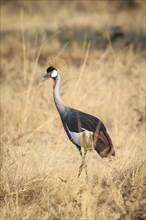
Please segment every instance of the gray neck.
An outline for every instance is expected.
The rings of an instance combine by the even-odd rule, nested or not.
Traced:
[[[59,94],[60,81],[61,81],[59,74],[58,75],[56,80],[56,84],[54,89],[53,92],[54,101],[59,112],[60,113],[64,111],[65,110],[65,106],[62,101]]]

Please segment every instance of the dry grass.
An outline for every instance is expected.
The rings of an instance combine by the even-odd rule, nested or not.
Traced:
[[[2,219],[40,219],[52,220],[67,219],[97,219],[101,220],[112,219],[135,219],[146,219],[146,207],[145,170],[146,161],[145,148],[145,60],[143,51],[135,53],[132,45],[119,51],[110,46],[105,51],[99,51],[93,48],[91,44],[87,42],[80,43],[72,42],[61,44],[56,37],[62,22],[65,18],[66,25],[96,25],[92,22],[95,18],[100,21],[97,25],[113,25],[113,21],[121,25],[130,26],[132,21],[129,12],[121,11],[122,19],[116,11],[111,13],[107,5],[98,3],[94,9],[88,0],[85,4],[73,2],[71,8],[65,1],[62,6],[52,2],[35,3],[34,9],[32,2],[19,1],[16,9],[10,2],[2,5],[2,26],[1,33],[7,32],[2,39],[1,52],[1,181],[0,196],[1,206],[0,211]],[[89,181],[86,183],[84,173],[78,178],[78,168],[80,164],[80,157],[76,148],[67,138],[54,105],[52,95],[52,80],[39,84],[41,77],[47,66],[47,57],[52,54],[59,55],[66,58],[68,65],[68,71],[60,73],[62,78],[61,95],[66,104],[73,107],[97,116],[104,121],[112,138],[115,147],[116,157],[109,159],[102,159],[95,153],[88,153],[87,158]],[[134,24],[143,29],[143,7],[139,6],[138,11],[132,11],[133,14],[138,13]],[[54,35],[46,39],[45,34],[49,24],[54,30]],[[42,29],[42,36],[38,37],[38,29]],[[32,39],[31,34],[34,30],[37,36]],[[100,10],[100,19],[96,10]],[[70,12],[74,16],[70,21]],[[118,16],[116,22],[114,16]],[[49,5],[48,10],[45,4]],[[56,10],[55,15],[52,9]],[[33,21],[30,23],[30,16]],[[22,6],[24,11],[20,10]],[[14,35],[10,34],[15,31]]]

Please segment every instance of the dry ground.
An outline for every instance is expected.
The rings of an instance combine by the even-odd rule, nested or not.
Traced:
[[[114,48],[110,42],[108,47],[102,50],[98,50],[88,41],[77,42],[73,40],[69,42],[60,42],[56,36],[64,34],[60,30],[61,26],[72,27],[82,27],[89,26],[95,29],[107,26],[119,25],[127,29],[132,28],[144,30],[145,26],[144,19],[145,1],[138,1],[139,5],[130,10],[125,6],[119,11],[119,5],[112,3],[114,8],[110,9],[111,3],[95,1],[93,6],[90,1],[74,1],[70,4],[66,1],[61,2],[55,1],[31,1],[6,1],[1,3],[1,110],[1,178],[0,199],[1,203],[0,214],[1,219],[57,220],[64,219],[93,219],[104,220],[109,219],[142,220],[146,219],[146,182],[145,167],[146,163],[145,146],[145,57],[145,53],[143,49],[135,51],[132,44],[122,48]],[[68,67],[66,72],[61,72],[62,82],[60,93],[64,102],[68,105],[99,117],[105,123],[112,138],[117,156],[110,159],[101,159],[96,153],[88,153],[87,158],[89,181],[86,183],[84,173],[78,178],[78,170],[81,160],[77,149],[68,139],[62,127],[59,116],[53,102],[52,93],[52,80],[39,84],[42,74],[47,66],[47,58],[51,55],[59,55],[67,60]],[[54,34],[46,35],[48,29],[53,30]]]

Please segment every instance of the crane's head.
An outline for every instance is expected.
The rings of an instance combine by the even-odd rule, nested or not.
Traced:
[[[44,73],[44,78],[49,77],[53,79],[53,80],[57,80],[56,79],[58,75],[58,72],[57,71],[54,67],[50,66],[51,67],[48,67],[45,74]]]
[[[50,57],[49,58],[48,63],[49,61],[49,67],[47,69],[45,75],[44,73],[44,78],[52,78],[54,82],[53,88],[55,88],[57,81],[59,78],[59,73],[63,71],[65,71],[66,67],[66,62],[64,60],[57,56],[58,57],[52,57],[54,56]]]

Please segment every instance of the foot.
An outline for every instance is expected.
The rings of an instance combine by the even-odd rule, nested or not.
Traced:
[[[78,178],[80,176],[83,169],[85,169],[86,175],[87,177],[87,166],[85,162],[86,161],[82,161],[81,165],[80,165],[79,169]]]

